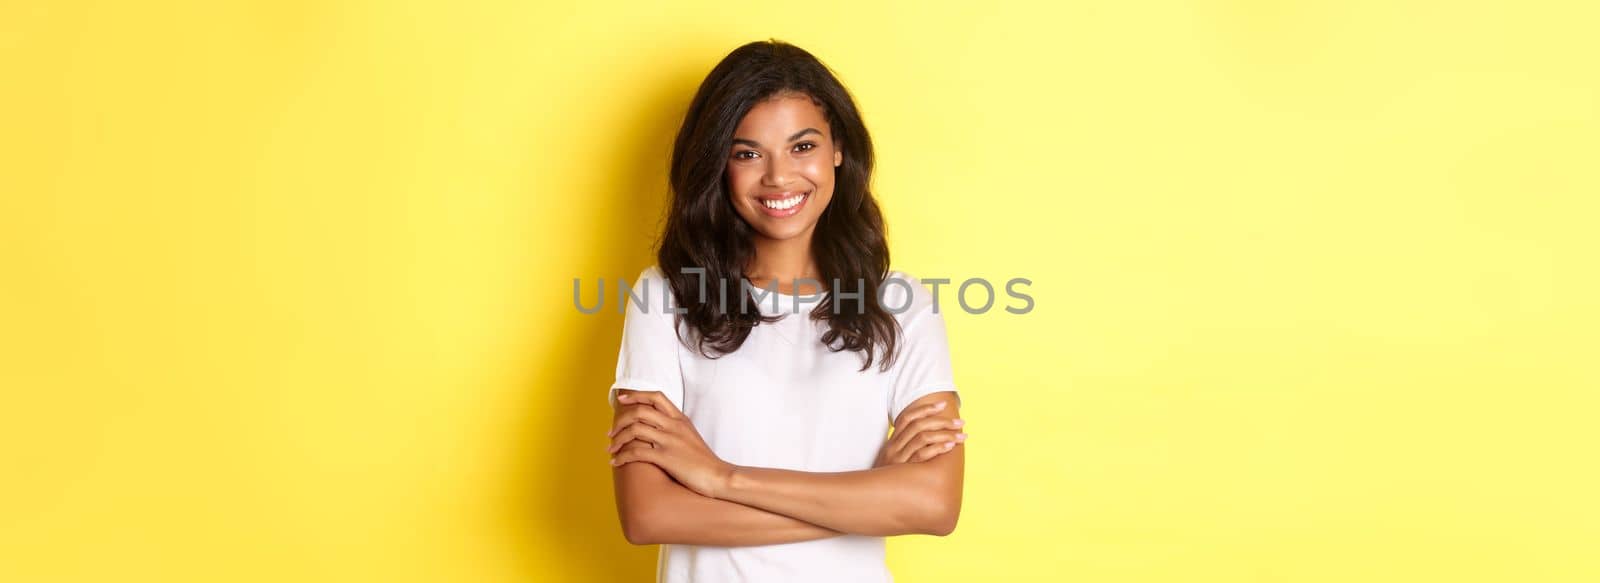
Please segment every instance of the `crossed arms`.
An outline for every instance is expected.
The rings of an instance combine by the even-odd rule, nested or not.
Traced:
[[[625,537],[633,544],[683,544],[725,546],[765,545],[821,539],[844,534],[887,536],[910,534],[947,535],[955,529],[960,510],[964,460],[957,399],[953,392],[931,393],[904,408],[872,469],[844,472],[812,472],[736,466],[716,458],[687,417],[658,392],[619,390],[612,428],[613,476],[618,511]]]

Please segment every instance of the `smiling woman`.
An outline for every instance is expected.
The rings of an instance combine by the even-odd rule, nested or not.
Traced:
[[[624,535],[634,544],[662,544],[657,581],[893,581],[884,561],[885,536],[951,533],[961,505],[965,440],[942,317],[923,285],[885,285],[890,279],[913,279],[890,269],[882,215],[868,188],[873,164],[872,142],[848,92],[822,63],[801,48],[774,41],[750,43],[728,54],[701,84],[676,139],[671,168],[672,201],[657,260],[638,277],[638,284],[666,290],[675,310],[656,309],[657,302],[628,303],[612,398],[615,416],[609,433],[617,504]],[[778,302],[756,302],[750,293],[758,288]]]

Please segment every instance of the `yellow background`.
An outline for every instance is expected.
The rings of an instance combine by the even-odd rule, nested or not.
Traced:
[[[965,315],[945,296],[955,367],[972,433],[963,519],[954,536],[892,539],[891,564],[901,581],[1592,581],[1600,579],[1596,327],[1600,139],[1597,10],[1590,2],[1136,2],[1059,7],[724,3],[549,6],[520,2],[3,2],[0,11],[0,581],[649,581],[656,549],[626,545],[617,526],[603,447],[621,315],[581,315],[572,306],[572,279],[632,277],[651,260],[670,138],[697,83],[726,52],[746,41],[777,37],[809,49],[838,71],[860,102],[881,154],[875,189],[888,213],[896,267],[924,277],[1032,278],[1033,313]]]

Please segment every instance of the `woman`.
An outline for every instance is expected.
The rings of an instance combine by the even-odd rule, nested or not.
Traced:
[[[610,433],[616,499],[625,536],[634,544],[661,544],[658,582],[785,581],[888,582],[883,537],[906,534],[948,535],[956,525],[961,500],[964,446],[943,321],[925,287],[899,272],[891,272],[882,216],[868,189],[873,162],[872,143],[851,96],[823,64],[801,48],[775,41],[744,44],[724,58],[701,84],[677,136],[671,162],[672,199],[655,266],[642,272],[629,300],[611,402],[616,413]]]

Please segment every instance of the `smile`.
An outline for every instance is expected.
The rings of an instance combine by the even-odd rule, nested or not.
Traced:
[[[798,213],[809,199],[811,193],[810,191],[791,195],[764,196],[758,198],[763,212],[769,216],[779,218],[791,216]]]

